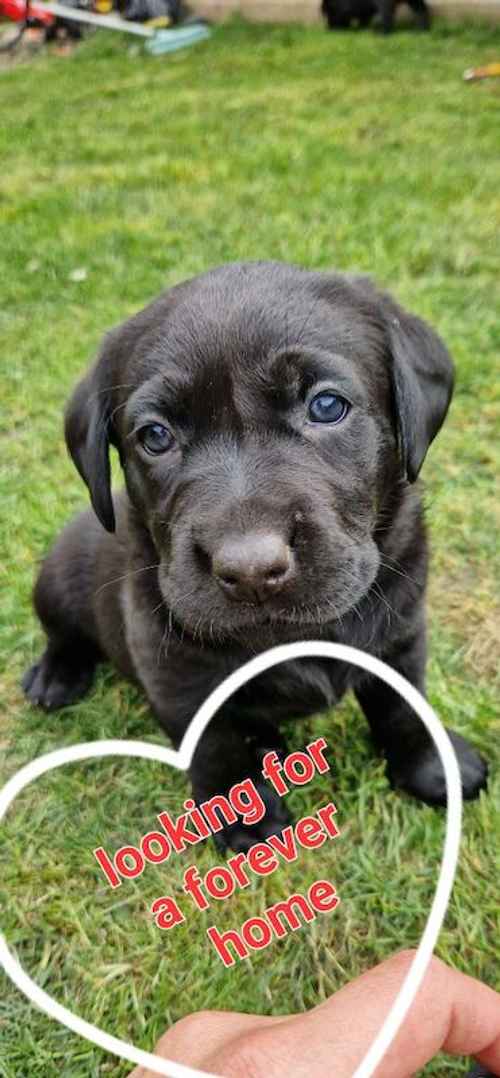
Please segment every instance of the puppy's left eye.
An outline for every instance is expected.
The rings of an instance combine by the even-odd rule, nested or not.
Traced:
[[[309,419],[317,423],[324,423],[335,424],[341,422],[345,417],[349,410],[349,403],[341,396],[329,390],[325,390],[315,396],[310,402],[308,410]]]
[[[146,451],[153,455],[158,455],[163,453],[172,448],[174,441],[174,437],[168,428],[159,423],[153,423],[142,427],[138,433],[138,437],[141,444]]]

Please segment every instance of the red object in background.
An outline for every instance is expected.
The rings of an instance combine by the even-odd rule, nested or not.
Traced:
[[[27,12],[26,3],[22,0],[0,0],[0,15],[14,22],[24,22],[26,18]],[[55,16],[44,9],[43,5],[30,4],[28,13],[29,19],[47,26],[52,26],[56,21]]]

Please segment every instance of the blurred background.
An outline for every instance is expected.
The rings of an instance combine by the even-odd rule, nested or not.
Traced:
[[[1,781],[37,754],[77,741],[120,736],[162,740],[140,693],[103,668],[91,695],[71,708],[47,716],[27,706],[19,689],[19,677],[40,651],[41,635],[30,606],[35,568],[61,525],[86,502],[86,491],[66,455],[61,413],[71,388],[94,354],[103,333],[173,283],[229,259],[280,259],[319,269],[362,270],[390,289],[402,303],[434,324],[457,363],[457,390],[448,420],[426,462],[423,477],[431,544],[429,697],[442,718],[474,741],[493,766],[489,794],[466,808],[460,870],[438,952],[446,961],[498,987],[499,780],[498,647],[498,437],[499,185],[500,29],[497,0],[440,1],[429,33],[416,32],[411,11],[402,6],[393,34],[382,35],[372,26],[331,33],[311,0],[199,0],[190,14],[232,17],[208,25],[210,35],[174,52],[146,53],[143,38],[128,31],[90,28],[73,37],[63,19],[50,34],[34,20],[16,45],[0,54],[1,375],[0,460],[2,535],[1,678]],[[328,739],[334,761],[333,788],[342,834],[333,852],[310,854],[217,909],[218,928],[232,927],[324,873],[342,895],[340,910],[227,972],[206,941],[206,914],[168,935],[155,928],[149,909],[156,896],[177,891],[186,861],[168,870],[152,869],[114,894],[99,873],[91,850],[136,842],[163,808],[178,813],[187,789],[182,779],[146,762],[110,762],[66,769],[25,791],[7,818],[0,855],[2,918],[9,941],[38,983],[89,1020],[148,1049],[170,1021],[201,1007],[234,1007],[273,1014],[306,1008],[398,948],[417,944],[431,900],[444,832],[444,815],[389,791],[382,763],[373,756],[364,720],[349,699],[338,710],[286,731],[291,749],[320,734]],[[0,1075],[4,1078],[122,1078],[130,1068],[75,1037],[30,1007],[13,987],[0,978]],[[293,816],[313,811],[333,795],[329,776],[289,796]],[[450,1078],[467,1070],[466,1063],[441,1057],[425,1073]],[[185,16],[150,29],[177,33],[197,25]],[[196,860],[205,871],[219,856],[208,846]],[[464,81],[470,68],[488,68],[488,77]],[[5,19],[4,32],[17,34],[20,23]]]

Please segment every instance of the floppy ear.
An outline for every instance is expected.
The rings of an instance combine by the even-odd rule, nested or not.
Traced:
[[[378,291],[369,278],[355,276],[348,278],[355,287],[367,315],[376,313],[376,321],[385,329],[390,357],[394,409],[402,471],[411,484],[416,480],[429,447],[445,419],[453,391],[454,379],[454,366],[446,347],[434,330],[424,321],[401,308],[389,294]]]
[[[68,449],[78,471],[88,487],[93,508],[102,525],[110,532],[115,531],[115,519],[111,491],[109,447],[112,440],[111,421],[111,396],[110,391],[113,380],[108,346],[110,338],[106,338],[97,361],[86,377],[78,384],[67,406],[65,417],[65,436]]]
[[[392,359],[392,380],[399,446],[403,471],[411,484],[416,480],[429,447],[445,419],[453,391],[454,377],[454,367],[448,352],[438,335],[421,319],[406,312],[385,296],[382,304],[386,322]]]
[[[111,490],[109,451],[110,444],[116,445],[120,455],[120,444],[113,421],[118,391],[129,387],[124,382],[126,364],[145,335],[153,336],[163,324],[171,307],[174,294],[178,294],[183,285],[169,290],[136,314],[107,333],[94,366],[77,386],[67,406],[65,418],[65,436],[68,449],[78,471],[88,486],[92,505],[99,520],[108,531],[115,532],[115,519]]]

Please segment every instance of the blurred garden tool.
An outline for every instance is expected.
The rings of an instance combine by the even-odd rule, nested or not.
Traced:
[[[187,26],[174,29],[158,29],[139,23],[126,20],[114,15],[101,15],[77,8],[73,8],[50,0],[39,5],[41,9],[45,10],[58,17],[117,31],[133,34],[148,39],[146,43],[146,49],[150,52],[157,54],[174,51],[193,44],[208,37],[211,33],[204,23],[194,23]]]
[[[464,73],[463,77],[465,81],[475,81],[487,78],[496,77],[500,77],[500,62],[494,62],[489,64],[475,68],[467,69]]]
[[[80,24],[89,25],[131,34],[145,38],[147,51],[156,55],[174,51],[189,46],[210,36],[210,29],[203,23],[194,23],[174,29],[160,29],[124,19],[114,15],[104,15],[56,2],[25,3],[21,0],[0,0],[0,14],[3,4],[9,4],[9,8],[15,6],[17,19],[25,24],[39,21],[45,23],[52,17]],[[6,14],[12,18],[10,9]]]

